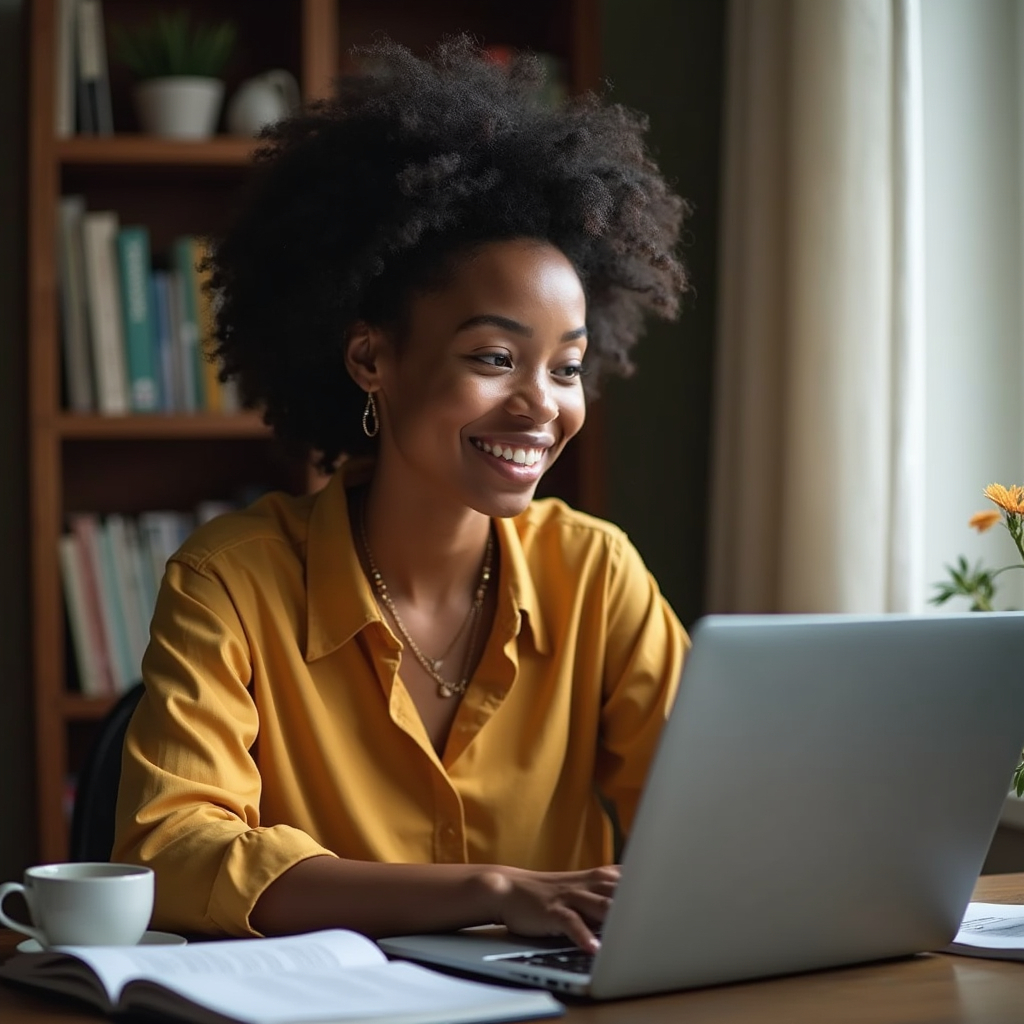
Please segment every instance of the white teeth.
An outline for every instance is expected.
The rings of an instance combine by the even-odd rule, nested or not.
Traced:
[[[544,450],[529,448],[519,448],[503,447],[499,445],[492,446],[486,442],[474,441],[475,445],[486,453],[520,465],[533,466],[543,458]]]

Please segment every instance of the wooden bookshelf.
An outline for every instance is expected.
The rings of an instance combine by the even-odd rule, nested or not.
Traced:
[[[221,134],[200,143],[146,137],[137,130],[126,74],[111,61],[110,76],[116,134],[112,136],[57,138],[54,127],[58,0],[30,0],[30,28],[28,268],[29,396],[32,639],[39,861],[59,860],[67,857],[68,817],[66,793],[98,720],[110,709],[115,698],[88,698],[75,691],[66,635],[57,543],[71,511],[135,513],[151,508],[188,508],[201,498],[226,496],[234,486],[251,483],[300,490],[318,485],[306,468],[285,461],[258,415],[162,414],[111,416],[74,414],[63,406],[58,284],[57,205],[61,194],[82,193],[92,209],[115,209],[125,223],[145,223],[151,230],[155,253],[177,234],[216,232],[244,175],[256,143]],[[157,11],[187,7],[203,19],[233,18],[239,26],[238,50],[225,81],[227,98],[243,79],[273,67],[285,67],[297,77],[306,100],[328,94],[332,78],[348,67],[348,49],[383,32],[419,51],[451,32],[468,31],[483,42],[554,52],[565,62],[575,91],[595,87],[599,80],[598,0],[521,0],[515,6],[495,0],[308,0],[284,4],[270,0],[103,0],[109,54],[111,25],[132,23]],[[544,489],[591,511],[603,510],[602,443],[595,414]]]

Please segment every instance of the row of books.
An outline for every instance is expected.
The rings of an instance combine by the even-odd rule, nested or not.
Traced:
[[[57,58],[55,64],[55,132],[58,138],[81,134],[110,135],[114,131],[102,0],[57,0]]]
[[[67,532],[59,539],[60,571],[79,689],[86,696],[112,696],[123,692],[139,679],[158,589],[168,558],[177,550],[197,524],[235,506],[231,503],[210,501],[202,503],[194,512],[151,511],[132,517],[116,514],[75,513],[69,516]]]
[[[73,412],[113,415],[162,412],[236,412],[240,405],[234,385],[218,381],[218,365],[208,357],[213,331],[213,299],[207,284],[207,273],[197,268],[205,252],[202,240],[186,235],[173,240],[166,267],[154,266],[148,229],[139,225],[122,226],[116,211],[88,211],[82,195],[67,195],[59,201],[61,327],[66,403]]]

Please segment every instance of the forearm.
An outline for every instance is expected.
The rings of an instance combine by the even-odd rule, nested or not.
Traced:
[[[322,856],[309,858],[295,865],[274,881],[259,898],[250,915],[250,925],[264,935],[284,934],[330,927],[350,928],[374,937],[412,932],[449,930],[498,921],[500,899],[507,886],[506,869],[476,865],[381,864]]]

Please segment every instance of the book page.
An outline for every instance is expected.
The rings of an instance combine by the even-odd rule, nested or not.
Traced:
[[[173,988],[176,979],[195,974],[212,975],[218,984],[230,977],[251,979],[269,975],[276,977],[286,972],[331,974],[341,969],[386,963],[386,958],[373,942],[358,933],[336,929],[279,938],[219,940],[180,946],[94,947],[72,946],[60,947],[59,952],[72,955],[92,968],[115,1005],[124,986],[131,980],[144,978]]]
[[[393,962],[356,970],[305,972],[269,975],[223,977],[210,974],[177,975],[173,980],[174,997],[169,1001],[165,992],[155,991],[145,983],[127,989],[125,1003],[130,1010],[164,1010],[196,1021],[217,1020],[219,1015],[244,1024],[286,1024],[375,1020],[392,1024],[452,1024],[459,1021],[505,1020],[558,1015],[564,1012],[562,1005],[546,992],[507,988],[450,977],[409,963]],[[195,1005],[218,1016],[188,1011]],[[190,1006],[184,1008],[175,996],[186,999]]]
[[[951,951],[960,951],[954,947],[976,948],[980,951],[987,951],[996,956],[1001,950],[1007,958],[1024,958],[1024,906],[972,902],[968,906],[960,928],[950,947]]]

